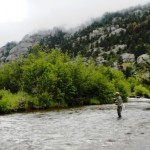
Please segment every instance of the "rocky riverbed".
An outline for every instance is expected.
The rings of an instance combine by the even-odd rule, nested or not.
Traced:
[[[150,148],[150,100],[142,98],[130,98],[128,103],[124,104],[124,108],[122,114],[123,117],[120,119],[117,118],[116,105],[107,105],[87,106],[80,108],[76,108],[64,110],[58,110],[46,112],[22,113],[7,115],[0,116],[0,150],[149,150]]]

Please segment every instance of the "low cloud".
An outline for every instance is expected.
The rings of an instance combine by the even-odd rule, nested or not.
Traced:
[[[96,18],[101,16],[106,12],[111,12],[127,8],[131,6],[135,6],[139,4],[144,4],[150,0],[143,0],[141,3],[141,0],[128,0],[124,1],[116,0],[104,0],[106,1],[100,0],[47,0],[25,0],[26,2],[27,11],[26,16],[23,20],[15,22],[11,22],[9,21],[2,24],[0,24],[0,46],[1,46],[11,41],[19,41],[27,34],[41,30],[51,29],[54,27],[62,27],[66,28],[75,27],[79,26],[84,23],[91,20],[92,18]],[[20,13],[22,12],[17,12]]]

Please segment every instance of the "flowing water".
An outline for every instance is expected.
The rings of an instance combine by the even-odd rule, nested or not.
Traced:
[[[7,115],[0,116],[0,150],[150,150],[150,100],[140,98],[136,99],[134,98],[130,98],[128,103],[124,104],[125,106],[122,112],[122,118],[120,119],[117,118],[116,106],[114,105],[88,106],[80,108],[76,108],[64,110],[58,110],[46,112],[22,113]]]

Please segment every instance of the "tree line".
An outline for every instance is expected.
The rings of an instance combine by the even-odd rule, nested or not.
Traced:
[[[80,55],[72,59],[67,53],[63,53],[60,49],[52,49],[47,51],[47,49],[43,49],[38,45],[33,47],[32,52],[25,58],[21,58],[15,61],[10,62],[0,65],[0,113],[7,113],[19,111],[24,111],[40,109],[60,108],[96,104],[108,104],[113,103],[113,96],[115,91],[119,91],[123,98],[124,102],[126,102],[129,95],[145,95],[150,96],[150,94],[147,88],[143,86],[141,81],[139,78],[131,77],[127,79],[121,71],[117,70],[101,65],[96,65],[92,58],[85,63]]]

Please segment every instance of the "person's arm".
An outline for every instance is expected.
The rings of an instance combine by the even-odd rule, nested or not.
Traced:
[[[122,106],[123,101],[122,100],[122,99],[120,95],[117,99],[118,106]]]
[[[115,104],[118,105],[118,101],[117,98],[113,98]]]

